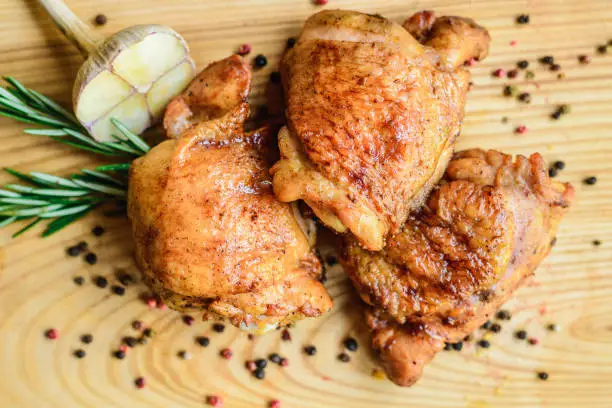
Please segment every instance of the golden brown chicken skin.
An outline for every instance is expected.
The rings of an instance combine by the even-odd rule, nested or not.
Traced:
[[[419,12],[406,23],[407,29],[382,17],[350,11],[335,10],[317,13],[308,19],[296,44],[284,57],[281,70],[285,93],[287,126],[279,132],[280,161],[272,167],[274,193],[282,201],[304,200],[326,225],[339,232],[350,231],[366,249],[381,250],[388,233],[398,231],[412,209],[418,207],[441,176],[452,153],[454,141],[460,131],[470,76],[463,63],[468,60],[485,58],[489,42],[488,32],[470,20],[457,17],[436,18],[431,12]]]
[[[148,284],[170,306],[179,310],[200,309],[207,315],[226,317],[237,327],[255,332],[262,332],[301,318],[319,316],[331,308],[331,299],[320,282],[321,265],[311,248],[312,241],[306,223],[294,206],[278,201],[273,194],[266,155],[268,142],[266,129],[245,133],[242,127],[249,114],[249,106],[245,101],[249,91],[251,76],[250,67],[235,56],[212,64],[196,77],[185,92],[168,105],[164,122],[168,135],[177,138],[162,143],[134,162],[130,171],[128,210],[136,243],[136,258]]]
[[[551,249],[559,223],[571,204],[574,190],[571,185],[550,180],[543,158],[537,153],[529,157],[519,156],[513,161],[511,156],[497,152],[474,149],[455,154],[448,167],[443,181],[434,189],[423,208],[410,215],[400,232],[390,237],[383,251],[375,253],[363,250],[354,238],[346,237],[343,244],[341,260],[361,297],[371,307],[367,313],[367,323],[371,330],[373,347],[380,355],[382,363],[392,381],[403,386],[411,385],[420,378],[423,368],[447,342],[456,343],[484,323],[534,271]]]

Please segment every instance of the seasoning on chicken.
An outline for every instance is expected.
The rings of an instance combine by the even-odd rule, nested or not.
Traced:
[[[281,70],[286,99],[287,126],[279,132],[280,161],[272,167],[274,192],[282,202],[304,200],[324,223],[338,232],[349,231],[356,236],[362,246],[371,250],[381,250],[388,233],[398,231],[412,209],[418,208],[443,173],[452,152],[455,139],[460,132],[470,75],[463,62],[483,59],[487,54],[489,36],[486,30],[470,20],[457,17],[437,17],[431,12],[420,12],[409,19],[403,27],[381,17],[350,11],[321,11],[308,19],[297,42],[284,57]]]
[[[574,191],[571,185],[550,180],[543,158],[537,153],[530,157],[518,156],[514,162],[510,156],[498,152],[475,149],[457,153],[450,162],[444,180],[434,189],[423,208],[410,215],[400,233],[390,236],[383,252],[374,253],[363,250],[354,238],[346,236],[342,250],[342,263],[364,301],[373,307],[367,312],[367,323],[371,330],[373,347],[380,353],[382,363],[390,378],[399,385],[408,386],[418,380],[424,367],[446,343],[456,343],[491,318],[495,311],[534,271],[551,249],[559,223],[572,202]]]
[[[250,68],[237,55],[212,64],[197,76],[182,95],[174,99],[167,108],[164,123],[168,135],[177,139],[165,141],[134,162],[130,172],[128,211],[136,243],[136,258],[148,284],[170,306],[180,310],[203,309],[206,315],[223,316],[240,328],[259,333],[301,318],[319,316],[331,308],[331,299],[318,279],[321,275],[321,264],[310,248],[313,244],[312,221],[304,220],[295,207],[278,201],[273,194],[266,155],[267,133],[265,128],[246,134],[242,127],[249,114],[249,106],[246,102],[251,80]]]

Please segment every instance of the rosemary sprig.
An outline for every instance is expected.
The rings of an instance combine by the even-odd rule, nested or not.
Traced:
[[[40,222],[49,221],[41,236],[46,237],[65,227],[101,205],[114,202],[121,208],[125,209],[127,188],[127,172],[131,163],[101,165],[93,170],[84,169],[79,173],[65,178],[39,172],[23,173],[8,168],[4,170],[30,185],[6,184],[0,191],[0,228],[22,221],[30,222],[15,233],[13,237],[20,235]],[[126,156],[132,158],[144,155],[150,150],[150,146],[141,138],[116,119],[110,119],[118,132],[113,142],[97,142],[71,113],[52,100],[36,91],[26,88],[18,81],[11,77],[3,77],[8,85],[0,88],[0,115],[15,119],[22,122],[42,126],[23,130],[28,134],[47,137],[59,142],[84,150],[108,156]]]
[[[49,98],[38,92],[25,87],[18,81],[11,77],[2,77],[9,85],[0,88],[0,115],[8,117],[26,123],[42,126],[42,128],[29,128],[24,130],[26,134],[48,137],[56,141],[81,149],[107,156],[137,157],[147,153],[150,148],[146,142],[114,118],[112,122],[118,131],[118,135],[114,135],[116,141],[110,142],[99,142],[92,138],[88,132],[78,121],[74,115]]]
[[[12,169],[4,168],[7,172],[28,183],[30,185],[6,184],[0,191],[0,227],[4,227],[19,221],[30,220],[26,226],[15,233],[13,237],[20,235],[41,221],[50,221],[42,234],[43,238],[53,234],[103,204],[114,203],[119,206],[125,207],[127,187],[127,171],[129,164],[100,166],[93,170],[84,169],[81,173],[73,175],[69,178],[60,177],[44,173],[32,172],[28,174],[22,173]]]

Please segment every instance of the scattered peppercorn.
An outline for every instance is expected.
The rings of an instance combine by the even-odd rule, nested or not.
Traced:
[[[223,333],[225,329],[225,325],[221,323],[215,323],[212,325],[212,329],[216,332],[219,333]]]
[[[516,23],[521,25],[528,24],[530,21],[530,16],[526,14],[522,14],[516,17]]]
[[[589,185],[595,185],[597,182],[597,177],[593,176],[592,176],[585,178],[583,181],[584,184]]]
[[[545,381],[549,378],[549,374],[546,372],[538,372],[538,378],[543,381]]]
[[[504,95],[509,97],[511,96],[515,96],[518,91],[516,86],[507,85],[509,86],[505,86],[504,89],[503,93]]]
[[[101,276],[96,276],[94,279],[94,283],[97,287],[102,288],[102,289],[107,287],[108,283],[108,281],[105,277]]]
[[[491,328],[492,322],[489,320],[485,322],[481,327],[481,329],[488,330]]]
[[[304,346],[304,351],[307,355],[312,356],[316,355],[317,351],[316,347],[312,345],[310,345],[305,347]]]
[[[266,57],[264,55],[260,54],[254,58],[254,66],[257,68],[262,68],[266,66],[268,62]]]
[[[281,358],[279,363],[280,365],[280,366],[284,367],[288,366],[289,362],[290,361],[286,358]]]
[[[250,341],[254,340],[254,335],[252,333],[248,333],[247,335],[247,339]]]
[[[494,70],[492,74],[493,76],[498,78],[502,78],[506,76],[506,72],[504,69],[500,68]]]
[[[139,339],[138,337],[138,343],[141,345],[146,345],[148,342],[148,338],[143,336],[142,335]]]
[[[97,14],[94,19],[94,23],[99,26],[102,26],[106,24],[107,22],[107,17],[103,14]]]
[[[253,373],[254,377],[260,380],[265,378],[265,372],[263,369],[257,368]]]
[[[592,243],[595,246],[599,246],[601,245],[601,241],[596,239],[597,240],[593,240]]]
[[[132,328],[135,330],[141,330],[143,326],[143,324],[142,322],[138,320],[134,320],[132,323]]]
[[[86,254],[84,259],[88,264],[93,265],[97,263],[97,255],[91,252]]]
[[[196,343],[203,347],[207,347],[210,343],[210,341],[208,337],[203,336],[199,336],[197,337],[196,338]]]
[[[296,38],[290,37],[292,38],[288,38],[287,43],[286,45],[288,49],[290,49],[294,47],[296,43]]]
[[[556,72],[560,70],[561,68],[561,66],[559,64],[555,63],[551,65],[550,66],[550,71]]]
[[[320,6],[328,4],[328,0],[315,0],[315,4]]]
[[[153,337],[154,333],[152,329],[151,328],[147,328],[143,330],[143,335],[150,338]]]
[[[283,329],[281,333],[281,339],[284,341],[291,341],[291,336],[290,332],[286,329]]]
[[[121,286],[117,285],[113,285],[111,288],[112,292],[117,295],[119,296],[123,296],[125,293],[125,288]]]
[[[515,69],[509,70],[507,74],[508,78],[513,79],[517,77],[519,73],[519,71]]]
[[[537,345],[539,344],[539,340],[536,338],[532,337],[528,339],[528,343],[531,345]]]
[[[460,341],[452,344],[452,348],[456,351],[461,351],[463,348],[463,342]]]
[[[281,404],[279,400],[273,399],[275,400],[268,401],[270,402],[268,404],[269,408],[281,408]]]
[[[243,56],[247,55],[252,51],[252,47],[250,44],[246,43],[245,43],[241,45],[240,45],[237,51],[237,54],[241,56]]]
[[[85,281],[84,277],[80,276],[76,276],[78,277],[74,277],[73,280],[74,284],[78,285],[76,286],[81,286],[83,285]]]
[[[358,349],[358,344],[356,340],[354,338],[350,337],[346,339],[345,338],[344,345],[347,350],[354,352]]]
[[[579,55],[578,58],[579,63],[584,64],[589,64],[591,61],[590,57],[587,55]]]
[[[524,330],[519,330],[515,332],[515,337],[521,340],[525,340],[527,337],[527,332]]]
[[[539,59],[539,61],[543,64],[547,64],[549,65],[554,63],[554,60],[553,56],[545,56]]]
[[[191,359],[191,354],[184,350],[180,350],[177,354],[178,357],[184,360],[188,360]]]
[[[526,103],[530,103],[532,99],[531,95],[527,92],[522,92],[524,93],[519,94],[518,99],[522,102]]]
[[[91,344],[93,340],[93,336],[90,334],[83,334],[80,339],[82,343],[87,344]]]
[[[490,346],[490,342],[488,340],[482,339],[483,340],[479,340],[478,345],[483,348],[489,348]]]
[[[561,161],[558,160],[553,163],[553,165],[556,169],[561,170],[565,169],[566,165],[565,162]]]
[[[275,71],[270,74],[270,81],[274,84],[279,84],[281,81],[281,76],[280,72],[276,71]]]
[[[245,367],[246,367],[248,371],[253,372],[255,371],[257,367],[254,361],[248,361],[245,363]]]
[[[130,286],[128,285],[134,282],[134,277],[130,274],[126,272],[122,272],[118,274],[118,279],[120,283],[124,286]]]
[[[183,323],[188,326],[191,326],[194,322],[195,319],[192,316],[188,315],[183,315],[182,318]]]
[[[233,354],[233,353],[230,348],[225,348],[221,350],[220,354],[223,358],[228,360],[232,358]]]
[[[507,116],[503,116],[501,119],[501,123],[503,124],[507,124],[509,120]]]
[[[82,250],[77,246],[76,245],[74,246],[68,247],[66,250],[67,255],[73,257],[75,257],[81,254]]]
[[[77,245],[77,246],[81,251],[85,251],[88,247],[88,246],[87,242],[84,241],[80,241]]]
[[[525,134],[527,131],[527,127],[524,125],[520,125],[515,128],[515,133],[520,134]]]
[[[511,320],[511,316],[512,317],[510,312],[506,310],[501,310],[497,312],[496,317],[497,319],[502,320]]]
[[[569,105],[565,104],[563,104],[559,106],[559,110],[563,115],[570,113],[571,109]]]
[[[125,358],[126,354],[125,351],[121,350],[118,350],[113,353],[114,357],[121,360]]]
[[[132,348],[136,346],[137,344],[137,339],[131,336],[127,336],[123,338],[123,343],[129,347]]]
[[[105,231],[104,228],[98,225],[92,229],[92,234],[97,237],[103,235]]]
[[[561,111],[559,110],[557,110],[551,114],[551,118],[555,120],[558,120],[562,115]]]
[[[344,353],[340,353],[338,356],[338,359],[342,362],[346,362],[344,363],[350,362],[351,358],[348,354]]]
[[[466,335],[468,336],[464,337],[463,342],[470,342],[472,340],[472,336],[470,335]]]
[[[268,359],[274,363],[279,364],[281,364],[280,363],[282,359],[280,355],[276,353],[273,353],[268,356]]]
[[[552,332],[558,332],[559,330],[559,326],[556,324],[552,323],[547,325],[547,329]]]
[[[267,363],[266,359],[265,359],[259,358],[261,359],[256,359],[254,362],[257,368],[263,369],[266,368],[267,364]]]
[[[597,48],[597,52],[600,54],[606,54],[608,50],[608,49],[607,45],[599,45]]]
[[[494,333],[499,333],[502,329],[501,325],[500,325],[497,323],[493,323],[491,326],[490,331]]]
[[[207,404],[214,407],[215,408],[221,408],[223,405],[223,401],[221,397],[214,395],[209,395],[208,397],[207,395],[206,402]]]
[[[45,331],[45,337],[49,339],[54,340],[59,336],[59,333],[57,329],[53,328],[52,328]]]
[[[529,70],[525,72],[525,77],[527,80],[531,80],[535,78],[535,73],[533,71]]]
[[[134,383],[137,388],[140,389],[144,388],[146,384],[145,380],[143,377],[139,377],[135,379]]]
[[[73,354],[76,358],[81,359],[85,357],[86,356],[86,352],[82,349],[76,349]]]
[[[529,62],[526,60],[522,60],[517,62],[517,67],[521,69],[525,69],[529,66]]]
[[[553,178],[557,176],[558,174],[558,170],[556,168],[552,167],[550,169],[549,167],[548,173],[549,177]]]

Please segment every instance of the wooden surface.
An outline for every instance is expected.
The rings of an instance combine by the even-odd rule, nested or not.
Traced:
[[[228,327],[222,335],[212,332],[210,323],[199,322],[188,328],[174,311],[149,310],[137,297],[145,288],[133,285],[122,298],[94,286],[89,278],[96,275],[112,276],[117,267],[136,273],[131,257],[130,236],[126,220],[91,216],[47,240],[37,237],[39,230],[15,240],[9,239],[16,226],[0,231],[0,407],[202,407],[207,394],[223,395],[226,407],[265,407],[270,399],[279,399],[284,407],[611,407],[612,399],[612,48],[607,56],[595,55],[595,46],[612,39],[612,6],[609,0],[556,1],[484,0],[390,1],[330,0],[329,7],[351,8],[381,14],[399,21],[417,9],[426,8],[473,17],[490,29],[493,39],[490,58],[474,69],[474,86],[459,147],[490,147],[513,153],[541,152],[548,160],[564,160],[567,166],[559,178],[573,182],[578,192],[575,206],[562,224],[555,249],[539,270],[534,284],[521,290],[507,306],[514,318],[504,323],[502,332],[491,337],[491,349],[483,351],[467,345],[462,352],[442,352],[428,368],[421,383],[407,390],[371,376],[375,366],[361,322],[358,301],[339,268],[332,268],[327,285],[335,300],[334,311],[321,319],[299,323],[291,332],[292,342],[282,342],[278,331],[249,342],[246,335]],[[108,16],[108,24],[97,31],[106,34],[137,23],[160,23],[172,26],[187,38],[199,68],[234,51],[243,41],[253,44],[254,54],[265,53],[272,63],[255,76],[252,101],[263,104],[262,89],[279,58],[287,38],[297,34],[304,19],[318,9],[306,0],[93,1],[73,0],[68,3],[81,18],[89,20],[101,11]],[[43,11],[31,1],[0,0],[0,72],[64,102],[70,101],[71,83],[82,59],[75,48],[62,38]],[[5,118],[0,119],[0,158],[2,166],[61,174],[99,162],[99,158],[21,133],[22,127]],[[495,68],[511,69],[519,59],[528,59],[536,76],[534,81],[513,80],[519,88],[532,93],[533,101],[529,106],[501,96],[505,80],[490,77]],[[129,324],[139,318],[159,334],[148,344],[130,351],[123,362],[110,357],[122,337],[134,333]],[[254,379],[244,368],[245,359],[265,356],[273,351],[289,357],[289,367],[268,367],[265,381]],[[84,239],[94,248],[100,261],[95,267],[65,255],[64,248]],[[357,337],[361,346],[349,364],[335,360],[347,333]],[[567,78],[560,80],[535,60],[549,53],[560,63]],[[513,338],[513,331],[522,328],[541,341],[536,347]],[[548,118],[559,103],[571,104],[572,112],[557,122]],[[212,342],[207,349],[194,345],[194,335],[209,334]],[[44,339],[43,332],[50,327],[58,327],[61,336],[54,342]],[[520,13],[530,13],[531,25],[517,26],[513,19]],[[100,222],[108,232],[98,239],[91,236],[90,228]],[[305,344],[316,344],[319,354],[309,358],[300,351]],[[228,346],[235,352],[230,362],[219,358],[219,349]],[[82,346],[78,336],[88,332],[94,334],[93,344]],[[147,388],[138,391],[132,382],[140,375],[147,379]],[[600,179],[596,186],[584,186],[580,180],[594,174]],[[87,357],[78,361],[71,354],[78,346],[87,350]],[[184,362],[175,355],[181,348],[190,351],[192,359]],[[591,55],[591,65],[579,65],[577,54]],[[86,277],[86,285],[77,288],[71,280],[77,275]],[[512,130],[521,123],[528,127],[527,134],[515,135]],[[536,379],[537,370],[551,373],[547,382]],[[552,333],[544,328],[550,323],[559,324],[560,332]],[[596,238],[603,242],[598,248],[591,244]],[[4,174],[1,182],[13,180]]]

